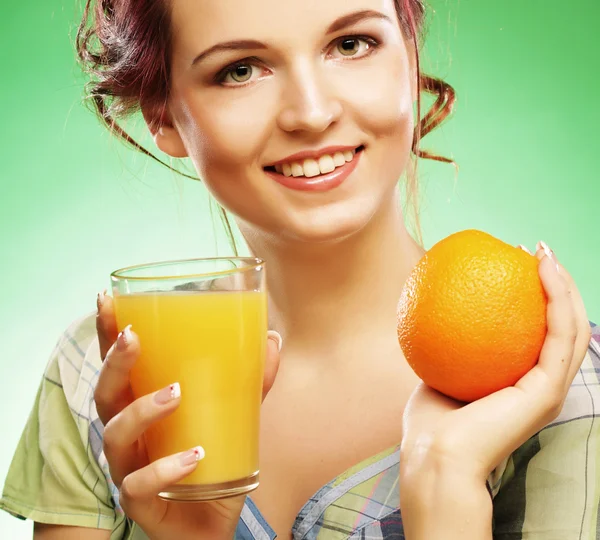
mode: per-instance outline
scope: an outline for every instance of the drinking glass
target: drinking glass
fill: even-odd
[[[191,475],[159,494],[164,500],[205,501],[247,493],[256,488],[259,481],[258,448],[259,423],[267,334],[267,306],[264,262],[256,258],[234,257],[161,262],[120,269],[111,274],[112,289],[117,325],[120,332],[129,324],[139,337],[141,352],[130,374],[132,391],[136,399],[177,382],[181,389],[181,402],[175,412],[151,426],[145,433],[145,442],[150,462],[200,445],[205,449],[205,456]]]

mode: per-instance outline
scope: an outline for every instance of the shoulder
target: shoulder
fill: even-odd
[[[560,415],[541,431],[551,431],[556,428],[564,425],[566,430],[575,429],[569,426],[585,426],[592,430],[592,434],[596,434],[594,428],[600,428],[600,327],[590,322],[591,330],[591,337],[585,358],[571,386]]]
[[[60,336],[49,358],[44,374],[42,399],[53,390],[49,386],[60,388],[72,412],[85,413],[82,409],[85,404],[89,405],[101,366],[101,362],[95,324],[95,313],[90,313],[73,322]]]
[[[95,314],[90,314],[75,321],[62,333],[51,354],[42,378],[33,408],[21,436],[5,481],[0,507],[15,515],[50,524],[109,529],[114,539],[128,537],[131,527],[118,503],[118,492],[110,477],[108,465],[102,450],[103,427],[96,413],[93,395],[101,364],[95,328]]]
[[[95,324],[95,313],[90,313],[71,323],[60,336],[53,350],[46,368],[46,375],[54,374],[58,372],[65,377],[66,382],[74,377],[69,372],[79,375],[84,367],[92,370],[98,370],[101,364],[99,354],[93,354],[98,346]]]
[[[71,323],[61,335],[50,357],[43,376],[37,413],[41,430],[39,442],[42,451],[49,460],[50,451],[54,452],[58,449],[65,454],[67,448],[75,447],[83,449],[82,459],[94,470],[96,476],[106,481],[108,490],[119,512],[118,491],[111,479],[108,464],[103,452],[103,425],[97,414],[94,398],[94,390],[98,380],[102,364],[95,324],[96,312],[85,315]],[[60,446],[55,437],[41,436],[49,431],[62,434]]]
[[[490,482],[494,498],[495,538],[512,538],[517,534],[527,534],[532,538],[544,538],[542,531],[561,531],[563,540],[568,540],[595,533],[598,522],[597,510],[600,503],[600,464],[597,459],[600,454],[600,327],[591,323],[592,335],[584,361],[570,388],[562,410],[559,416],[513,453],[491,477]]]

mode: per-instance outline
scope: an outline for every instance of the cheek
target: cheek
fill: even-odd
[[[221,205],[236,214],[244,216],[251,214],[258,203],[263,203],[264,194],[248,177],[248,171],[254,166],[259,166],[258,162],[269,142],[269,138],[274,129],[273,106],[274,98],[270,96],[253,96],[251,107],[248,100],[235,97],[235,91],[221,91],[221,95],[207,99],[200,99],[192,95],[178,95],[179,110],[177,116],[177,126],[189,155],[204,185]]]
[[[180,131],[188,151],[200,174],[209,177],[220,170],[227,173],[239,167],[246,167],[254,162],[261,154],[267,142],[274,120],[272,116],[272,99],[268,96],[250,100],[240,98],[234,95],[237,90],[221,90],[222,97],[215,99],[199,99],[192,96],[182,96],[181,102],[186,104],[182,111],[180,126]]]

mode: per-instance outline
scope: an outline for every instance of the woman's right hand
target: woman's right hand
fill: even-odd
[[[94,397],[99,416],[104,426],[104,452],[110,467],[110,474],[120,493],[120,503],[127,516],[137,523],[151,540],[229,540],[233,537],[246,496],[239,496],[210,502],[194,503],[179,503],[158,498],[158,493],[189,475],[197,467],[197,459],[203,456],[193,449],[149,463],[145,447],[143,433],[150,425],[174,412],[180,403],[179,396],[172,399],[168,388],[134,400],[130,386],[129,373],[139,354],[139,341],[132,331],[117,334],[112,298],[99,294],[96,324],[103,363]],[[263,390],[263,399],[271,388],[277,372],[279,361],[278,334],[269,333]]]

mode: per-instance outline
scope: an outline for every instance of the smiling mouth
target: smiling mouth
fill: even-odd
[[[307,159],[300,161],[292,162],[274,166],[267,166],[263,170],[282,175],[286,177],[304,177],[311,178],[326,174],[328,174],[354,160],[356,155],[365,149],[362,145],[355,149],[342,152],[337,152],[333,154],[320,156],[318,159]]]

